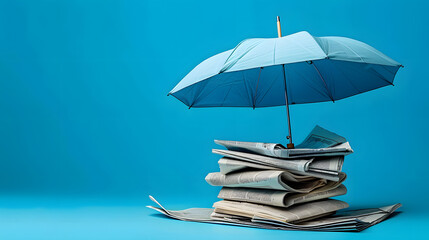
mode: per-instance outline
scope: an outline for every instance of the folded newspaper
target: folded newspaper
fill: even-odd
[[[297,145],[294,149],[286,149],[283,145],[274,143],[248,142],[215,140],[216,143],[225,147],[229,150],[234,151],[253,153],[280,158],[294,158],[318,156],[344,156],[354,152],[353,151],[346,139],[317,125],[310,133],[302,143]]]
[[[342,168],[344,160],[344,156],[328,156],[294,159],[282,159],[255,154],[235,151],[214,149],[213,148],[212,152],[223,156],[227,159],[231,159],[235,160],[235,163],[241,165],[244,169],[249,163],[254,165],[252,166],[260,169],[256,165],[260,165],[268,167],[286,170],[303,175],[311,176],[328,179],[329,180],[338,181],[339,179],[338,175]]]
[[[239,170],[244,170],[248,168],[287,170],[293,173],[335,181],[339,180],[339,172],[341,172],[345,156],[354,152],[345,138],[327,130],[317,125],[301,144],[297,145],[296,149],[288,149],[279,144],[271,143],[249,142],[215,140],[216,143],[227,148],[227,150],[213,149],[212,152],[224,156],[219,161],[220,171],[224,174]]]
[[[345,156],[353,152],[347,140],[337,134],[316,126],[301,144],[297,145],[297,149],[288,149],[279,144],[230,141],[214,141],[218,144],[224,146],[227,150],[215,149],[211,151],[222,156],[218,162],[220,171],[209,173],[204,180],[211,185],[222,187],[218,195],[219,201],[214,203],[212,208],[195,208],[178,211],[167,210],[152,197],[150,197],[159,207],[147,206],[172,218],[188,221],[205,222],[272,229],[322,231],[360,231],[386,219],[401,205],[397,204],[380,208],[349,211],[343,211],[349,206],[346,202],[330,198],[347,194],[347,189],[343,184],[347,176],[342,170]]]
[[[345,179],[347,174],[341,173],[338,181],[327,181],[326,179],[296,175],[287,171],[260,170],[258,171],[252,171],[232,173],[225,175],[221,173],[210,173],[206,176],[206,180],[210,185],[214,186],[237,187],[260,188],[266,189],[283,190],[289,192],[307,193],[324,186],[328,185],[334,188],[338,187]]]
[[[328,184],[316,190],[312,191],[308,193],[293,193],[284,191],[265,189],[239,188],[234,188],[226,187],[222,188],[217,197],[221,199],[236,201],[241,202],[246,202],[263,204],[268,206],[289,207],[293,205],[309,202],[332,197],[343,195],[347,193],[346,187],[342,184],[338,186]]]
[[[312,203],[299,205],[296,207],[287,211],[274,208],[269,208],[259,205],[244,205],[248,203],[235,202],[235,204],[215,202],[215,206],[220,206],[218,210],[211,208],[192,208],[178,211],[168,210],[161,205],[155,198],[149,196],[150,199],[158,205],[158,207],[146,206],[171,218],[186,221],[202,222],[209,223],[231,225],[269,229],[288,230],[323,231],[361,231],[382,221],[391,216],[402,204],[397,204],[383,207],[348,211],[335,211],[343,209],[349,205],[345,202],[334,200],[317,201]],[[239,206],[235,209],[235,205]]]

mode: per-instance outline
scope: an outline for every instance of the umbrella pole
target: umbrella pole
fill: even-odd
[[[282,65],[283,71],[284,80],[285,92],[285,104],[287,112],[288,130],[289,136],[288,134],[287,139],[289,139],[289,143],[287,144],[287,148],[289,149],[293,149],[294,147],[294,145],[292,140],[291,125],[290,116],[289,107],[287,91],[287,86],[286,79],[285,68],[284,64]]]
[[[294,145],[292,139],[291,126],[290,117],[288,100],[287,89],[286,79],[285,68],[284,64],[282,65],[284,81],[285,93],[285,103],[287,112],[288,130],[289,136],[288,134],[287,138],[289,141],[288,145],[287,143],[287,148],[289,149],[293,149],[294,147]],[[277,16],[277,23],[278,37],[281,38],[282,36],[281,29],[280,18],[281,17]]]

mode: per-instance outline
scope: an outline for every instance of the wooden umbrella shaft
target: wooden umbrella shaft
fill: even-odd
[[[277,16],[277,23],[278,37],[281,38],[282,36],[281,29],[280,18],[281,17]]]

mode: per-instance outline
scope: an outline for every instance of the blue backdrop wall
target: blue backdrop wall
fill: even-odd
[[[184,104],[166,95],[193,67],[206,58],[233,47],[245,38],[262,37],[277,37],[275,16],[281,15],[284,35],[305,30],[316,36],[345,36],[366,42],[403,64],[405,68],[399,70],[394,87],[388,87],[336,102],[291,106],[293,132],[297,143],[317,124],[345,136],[356,152],[346,159],[344,170],[349,177],[346,183],[350,193],[342,198],[355,205],[402,202],[411,211],[429,200],[425,178],[428,167],[427,155],[429,108],[428,90],[429,82],[428,64],[425,57],[429,55],[428,4],[423,1],[262,1],[137,1],[127,0],[21,1],[0,1],[0,143],[0,191],[4,195],[119,197],[145,199],[148,194],[183,202],[198,198],[206,206],[215,201],[218,189],[205,184],[204,177],[208,172],[217,170],[217,156],[211,154],[214,139],[278,142],[286,143],[286,115],[284,107],[252,110],[236,108],[188,109]]]

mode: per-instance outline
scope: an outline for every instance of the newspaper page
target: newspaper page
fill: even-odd
[[[279,168],[277,168],[269,166],[253,163],[244,161],[241,161],[225,157],[222,157],[218,162],[221,174],[227,174],[233,172],[241,171],[251,169],[274,170],[282,170]]]
[[[322,156],[335,155],[344,156],[353,152],[349,144],[346,139],[338,135],[320,127],[316,126],[304,141],[304,142],[298,145],[293,149],[286,149],[283,145],[274,143],[248,142],[215,140],[215,144],[221,145],[232,151],[252,153],[268,156],[282,158],[292,158],[308,156]]]
[[[233,173],[225,175],[218,172],[208,174],[205,179],[207,183],[213,186],[240,187],[282,190],[290,192],[295,192],[306,193],[323,186],[327,185],[327,180],[323,179],[303,176],[298,176],[285,171],[263,170],[265,171],[252,171]]]
[[[325,148],[310,149],[308,148],[297,148],[291,149],[290,153],[289,158],[308,157],[321,156],[345,156],[350,154],[354,152],[349,143],[350,142],[345,142],[340,144],[336,146]]]
[[[345,138],[327,130],[317,125],[315,127],[306,138],[302,143],[297,145],[296,148],[303,148],[312,149],[327,148],[332,147],[348,141]]]
[[[339,176],[340,173],[337,174],[325,173],[318,171],[318,172],[310,170],[304,173],[299,172],[290,170],[290,172],[298,174],[302,174],[308,176],[317,177],[315,178],[320,178],[332,181],[339,181],[340,177]]]
[[[309,166],[309,169],[315,171],[325,171],[330,172],[333,174],[335,174],[341,171],[344,161],[344,156],[332,156],[328,157],[324,157],[318,158],[311,162]]]
[[[339,231],[361,231],[380,222],[384,220],[393,214],[398,208],[402,206],[401,204],[396,204],[379,208],[362,209],[358,210],[339,211],[335,215],[302,222],[293,224],[289,223],[285,223],[280,221],[260,218],[257,217],[252,219],[252,222],[263,223],[273,225],[282,226],[290,228],[290,227],[305,230]]]
[[[295,224],[255,217],[251,218],[219,213],[215,213],[212,208],[194,208],[176,211],[168,210],[168,212],[162,207],[146,206],[149,208],[159,212],[169,217],[180,220],[185,221],[204,222],[209,223],[247,227],[253,227],[266,229],[289,230],[322,231],[328,232],[329,231],[343,232],[352,231],[361,231],[386,219],[393,214],[395,210],[401,206],[401,204],[395,204],[395,205],[384,207],[382,208],[390,208],[391,212],[379,211],[381,209],[368,209],[374,211],[362,216],[355,216],[351,215],[347,217],[343,217],[339,218],[335,215],[331,217],[324,217]]]
[[[247,153],[224,150],[213,149],[212,152],[216,154],[222,155],[230,159],[231,159],[253,163],[252,166],[257,167],[254,164],[264,165],[269,167],[282,169],[289,170],[296,173],[322,178],[334,181],[338,181],[338,172],[333,170],[337,169],[341,169],[343,164],[343,157],[328,157],[317,159],[312,158],[310,159],[290,160],[278,159],[270,157]],[[315,162],[313,166],[313,161],[317,161]],[[237,165],[238,161],[234,163]],[[320,169],[324,167],[327,169]],[[219,167],[225,167],[224,165]]]
[[[300,203],[331,197],[345,194],[347,190],[342,184],[347,177],[345,173],[342,173],[338,176],[340,177],[339,181],[329,181],[323,186],[312,191],[308,194],[293,194],[288,192],[265,189],[237,188],[232,188],[226,187],[222,188],[219,194],[218,198],[230,200],[259,203],[268,205],[285,207]]]
[[[279,168],[264,165],[245,161],[237,160],[229,158],[223,157],[218,161],[221,174],[227,174],[232,172],[245,171],[249,171],[257,169],[264,170],[284,170]],[[340,177],[338,176],[342,173],[337,173],[333,174],[333,172],[329,172],[329,174],[318,172],[313,172],[311,169],[304,174],[298,171],[288,170],[288,171],[297,175],[301,175],[311,177],[321,178],[326,179],[332,181],[339,181]]]
[[[175,211],[165,209],[157,200],[151,196],[148,197],[160,207],[146,206],[171,218],[186,221],[191,221],[231,225],[269,229],[290,230],[323,231],[338,231],[342,232],[349,231],[361,231],[384,220],[393,214],[402,204],[397,204],[380,208],[355,210],[349,211],[340,211],[336,214],[330,217],[325,217],[313,220],[305,221],[297,224],[287,223],[279,221],[275,221],[263,218],[253,217],[251,218],[213,212],[213,208],[193,208]]]
[[[325,221],[325,224],[305,225],[293,223],[288,223],[266,219],[257,217],[249,218],[232,215],[213,212],[211,216],[213,220],[223,221],[235,223],[240,223],[244,226],[250,223],[254,226],[258,227],[263,228],[273,229],[273,227],[279,227],[274,229],[287,230],[293,230],[316,231],[320,231],[329,232],[333,231],[340,232],[356,231],[360,231],[371,225],[366,222],[362,222],[356,218],[352,218],[344,220],[331,220],[330,217],[324,217]],[[311,222],[311,220],[307,220],[309,221],[304,221],[304,223]],[[258,225],[263,224],[265,225]]]
[[[222,188],[219,193],[218,198],[226,200],[255,203],[260,204],[281,207],[289,207],[293,205],[313,201],[319,200],[342,195],[346,194],[347,190],[343,184],[338,185],[333,185],[325,186],[315,190],[308,193],[293,193],[284,191],[276,190],[263,189],[241,188],[232,188],[226,187]]]
[[[339,200],[328,199],[326,200],[321,200],[302,204],[286,208],[281,208],[255,204],[253,203],[239,202],[224,200],[214,203],[213,207],[215,208],[214,212],[218,213],[222,213],[252,218],[256,217],[278,221],[283,222],[295,222],[313,218],[332,213],[338,210],[349,207],[347,203]]]
[[[275,149],[286,149],[285,147],[280,144],[271,143],[251,142],[228,141],[224,140],[214,140],[215,143],[222,146],[226,147],[228,150],[235,151],[252,153],[256,153],[261,155],[277,157]]]
[[[214,149],[211,151],[216,154],[222,155],[227,157],[249,162],[261,164],[273,167],[289,170],[293,170],[301,172],[305,172],[308,168],[309,164],[313,161],[313,159],[299,160],[282,160],[270,157],[247,153],[234,151]]]

